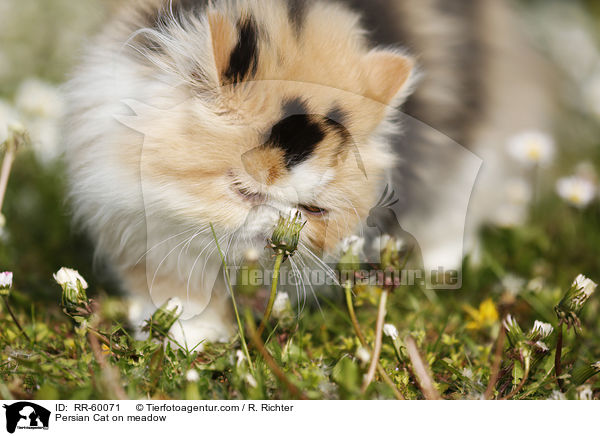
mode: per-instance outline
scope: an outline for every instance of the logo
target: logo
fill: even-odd
[[[22,401],[8,405],[4,405],[6,416],[6,428],[9,433],[14,433],[16,429],[28,429],[30,430],[41,429],[48,430],[49,422],[51,412],[43,407],[31,402]]]

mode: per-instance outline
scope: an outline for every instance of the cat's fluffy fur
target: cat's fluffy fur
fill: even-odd
[[[465,145],[474,146],[492,137],[479,131],[498,109],[488,102],[494,88],[487,82],[502,81],[493,53],[493,41],[485,33],[498,22],[491,15],[505,10],[495,0],[439,2],[432,0],[389,1],[215,0],[155,0],[130,4],[87,49],[84,60],[68,85],[67,152],[75,217],[92,233],[100,253],[111,261],[127,289],[141,300],[157,304],[174,295],[184,302],[183,330],[174,332],[192,345],[203,339],[222,340],[231,334],[226,291],[217,276],[220,264],[208,225],[212,223],[225,251],[234,256],[250,246],[263,247],[279,215],[299,207],[308,223],[302,233],[300,258],[307,262],[315,257],[307,251],[331,250],[344,237],[353,232],[376,202],[387,171],[397,163],[387,137],[395,132],[394,111],[413,90],[416,61],[399,50],[402,46],[414,54],[422,72],[420,84],[408,104],[409,113]],[[418,166],[428,152],[426,128],[410,127],[392,143],[400,152],[400,157]],[[420,187],[400,193],[404,212],[414,207],[416,220],[436,222],[410,191],[425,195]],[[407,187],[426,171],[404,165],[399,185]],[[155,306],[147,305],[133,316],[140,322]],[[512,130],[515,125],[501,118],[502,130]],[[448,174],[461,169],[448,164]]]

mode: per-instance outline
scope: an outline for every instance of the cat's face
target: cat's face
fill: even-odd
[[[207,26],[206,43],[211,54],[202,68],[188,71],[189,98],[172,109],[145,120],[152,132],[145,140],[142,164],[142,173],[164,192],[158,197],[166,198],[173,215],[202,224],[212,223],[219,233],[235,234],[241,244],[262,245],[271,233],[279,215],[298,208],[307,222],[300,240],[315,250],[330,249],[342,238],[353,232],[375,202],[384,173],[394,162],[380,134],[391,103],[398,104],[411,74],[412,62],[404,56],[388,51],[368,49],[355,15],[331,5],[315,3],[304,11],[301,21],[293,22],[283,2],[267,1],[255,2],[243,1],[209,9],[202,20],[185,23],[187,38],[201,37],[194,26]],[[167,46],[156,54],[165,63],[174,46]],[[172,32],[180,38],[185,34],[179,29]]]

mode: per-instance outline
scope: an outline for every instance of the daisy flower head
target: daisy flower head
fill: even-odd
[[[571,205],[579,209],[586,207],[594,198],[596,194],[596,187],[589,179],[579,176],[569,176],[571,177],[560,178],[556,184],[556,191],[561,198]]]
[[[535,165],[546,166],[552,162],[555,152],[555,146],[554,139],[548,134],[544,132],[531,130],[522,132],[509,139],[507,146],[508,153],[517,161],[527,166],[531,166]]]

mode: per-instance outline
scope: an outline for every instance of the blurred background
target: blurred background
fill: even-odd
[[[21,290],[38,298],[56,298],[54,286],[49,286],[53,272],[62,266],[75,267],[96,286],[112,288],[101,269],[93,269],[92,249],[86,238],[70,228],[68,207],[64,198],[65,174],[60,158],[60,117],[63,109],[60,89],[89,38],[100,29],[117,4],[118,0],[0,0],[0,119],[21,121],[31,134],[32,145],[19,152],[10,180],[3,212],[6,219],[0,231],[0,265],[3,270],[13,271]],[[553,132],[547,132],[557,149],[551,164],[538,182],[542,197],[536,199],[538,208],[556,213],[542,213],[549,228],[531,228],[532,217],[512,213],[508,205],[499,205],[497,228],[523,228],[530,237],[558,226],[576,240],[569,251],[574,270],[599,271],[598,231],[585,232],[585,226],[597,227],[596,170],[600,161],[599,143],[600,95],[600,43],[598,29],[600,2],[593,1],[528,1],[515,3],[527,30],[544,56],[555,66],[558,78],[559,116]],[[515,202],[531,202],[531,187],[517,184],[513,186]],[[585,198],[573,198],[573,190],[583,190]],[[585,223],[578,221],[584,210],[588,211]],[[560,178],[566,179],[559,190]]]

